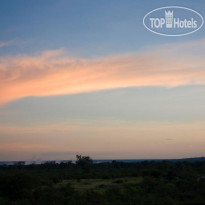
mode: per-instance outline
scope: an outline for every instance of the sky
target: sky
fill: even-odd
[[[190,35],[175,37],[157,35],[147,30],[143,24],[143,17],[153,9],[166,6],[180,6],[190,8],[195,10],[205,17],[205,2],[201,0],[194,1],[190,0],[130,0],[126,1],[122,0],[44,0],[15,0],[11,1],[1,0],[0,5],[0,161],[19,160],[59,160],[74,159],[76,154],[89,155],[94,159],[155,159],[197,157],[205,156],[205,55],[205,27]]]

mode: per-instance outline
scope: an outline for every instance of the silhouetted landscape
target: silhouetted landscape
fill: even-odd
[[[75,164],[71,161],[58,163],[54,161],[47,162],[39,165],[35,164],[25,165],[24,162],[19,162],[14,165],[0,165],[0,205],[54,205],[93,205],[97,204],[102,205],[125,205],[134,205],[138,204],[145,205],[200,205],[205,204],[205,158],[195,158],[176,160],[153,160],[134,162],[127,162],[117,161],[96,163],[88,156],[77,155]]]
[[[128,0],[88,0],[0,0],[0,205],[205,205],[205,36],[205,1],[201,0],[196,1]]]

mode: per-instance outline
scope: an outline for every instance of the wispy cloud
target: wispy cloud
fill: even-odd
[[[3,47],[7,46],[8,44],[9,46],[9,42],[0,42],[0,48]]]
[[[28,96],[43,96],[69,94],[96,91],[106,89],[119,88],[133,86],[175,86],[191,84],[205,84],[205,63],[203,55],[205,50],[205,39],[199,41],[176,44],[167,44],[163,46],[153,47],[146,50],[140,53],[133,53],[121,55],[109,56],[101,58],[92,59],[74,58],[70,57],[64,49],[46,51],[38,55],[28,56],[8,56],[0,59],[0,105],[16,99]]]
[[[8,46],[15,44],[15,41],[8,41],[4,42],[0,42],[0,48]]]

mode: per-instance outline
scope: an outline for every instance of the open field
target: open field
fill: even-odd
[[[71,162],[58,164],[54,163],[47,163],[39,165],[25,165],[21,164],[0,166],[0,205],[97,205],[178,205],[205,205],[205,161],[192,162],[180,161],[154,161],[134,163],[128,163],[118,162],[93,164],[89,158],[83,158],[74,163]]]
[[[125,185],[131,185],[136,184],[136,185],[143,181],[141,177],[126,177],[124,178],[106,179],[80,179],[68,180],[64,180],[56,185],[57,187],[61,187],[69,184],[74,190],[79,191],[85,191],[90,190],[92,189],[96,191],[101,192],[108,188],[124,186]]]

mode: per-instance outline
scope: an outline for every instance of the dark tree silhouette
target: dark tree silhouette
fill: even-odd
[[[88,156],[86,156],[76,155],[76,164],[79,166],[83,167],[88,166],[92,164],[93,164],[93,160]]]

